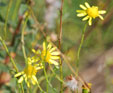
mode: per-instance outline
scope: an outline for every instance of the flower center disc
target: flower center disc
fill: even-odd
[[[36,68],[31,65],[28,65],[24,70],[25,73],[28,78],[32,77],[32,75],[36,75],[37,70],[36,69]]]
[[[87,12],[88,16],[95,18],[96,17],[99,15],[98,11],[98,7],[92,6],[92,7],[87,9]]]
[[[44,60],[48,62],[50,60],[51,54],[48,50],[46,51],[47,50],[43,50],[41,55],[42,59],[46,59]]]

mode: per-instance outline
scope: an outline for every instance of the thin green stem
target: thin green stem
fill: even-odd
[[[49,82],[47,74],[45,68],[45,62],[43,62],[44,67],[43,68],[46,80],[47,84],[46,85],[46,89],[47,93],[48,93],[48,86]]]
[[[22,47],[23,54],[24,56],[25,62],[27,65],[27,58],[24,45],[24,33],[27,21],[28,21],[28,13],[27,15],[28,11],[27,10],[25,17],[26,17],[24,22],[23,25],[21,37]]]
[[[16,71],[17,73],[18,71],[18,69],[13,59],[10,55],[9,51],[3,39],[2,38],[1,36],[0,39],[0,40],[5,49],[7,53],[10,58],[11,62],[12,63],[14,68]],[[21,83],[20,86],[21,84],[22,93],[24,93],[23,85]]]
[[[79,47],[77,52],[77,56],[76,69],[76,73],[78,76],[79,66],[79,62],[81,49],[84,41],[85,31],[86,31],[87,23],[86,23],[83,29],[82,35]]]
[[[62,63],[62,59],[60,57],[60,79],[63,81],[63,70]],[[63,93],[63,82],[62,83],[60,80],[60,93]]]
[[[49,66],[52,72],[55,76],[60,82],[65,83],[62,79],[61,81],[61,78],[57,75],[49,63]]]
[[[24,90],[22,82],[20,85],[22,90],[22,93],[24,93]]]
[[[46,93],[44,91],[39,84],[38,80],[37,83],[38,87],[42,93]]]
[[[46,73],[46,69],[45,69],[45,62],[43,62],[43,65],[44,67],[43,67],[43,70],[44,70],[44,75],[45,75],[46,81],[47,82],[46,87],[47,88],[46,91],[47,91],[47,93],[50,93],[48,92],[48,88],[50,86],[54,92],[58,93],[56,92],[56,89],[55,88],[54,89],[50,82],[49,82],[47,73]],[[49,86],[48,85],[49,85]]]
[[[18,69],[13,59],[10,55],[9,51],[3,39],[0,37],[0,40],[6,51],[8,55],[9,56],[14,68],[16,71],[17,73],[18,71]]]
[[[25,61],[26,62],[27,60],[27,58],[24,45],[24,33],[27,21],[28,21],[28,14],[27,17],[26,17],[24,22],[23,23],[22,33],[21,36],[22,48],[23,53]],[[27,10],[26,14],[28,12]],[[28,63],[26,63],[26,64],[27,64]]]
[[[21,3],[21,0],[17,0],[16,3],[16,4],[15,8],[13,12],[12,18],[13,22],[15,20],[18,13],[19,7]]]
[[[4,29],[5,39],[6,37],[7,25],[9,12],[11,8],[12,2],[12,0],[10,0],[8,6],[6,15],[5,20]]]

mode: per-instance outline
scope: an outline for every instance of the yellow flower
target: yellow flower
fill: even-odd
[[[80,8],[82,8],[83,10],[77,10],[78,13],[80,14],[77,14],[78,17],[83,17],[83,16],[86,16],[82,19],[83,21],[88,20],[89,25],[92,25],[92,19],[95,19],[96,17],[99,17],[102,20],[105,19],[101,16],[101,14],[105,14],[106,12],[105,10],[98,10],[98,7],[97,6],[92,6],[91,8],[90,5],[87,2],[85,2],[85,6],[84,5],[80,5]],[[89,20],[88,19],[89,19]]]
[[[15,75],[16,78],[19,78],[18,83],[22,83],[24,79],[28,87],[30,87],[30,83],[32,83],[34,85],[38,82],[36,76],[37,71],[43,68],[42,66],[39,66],[39,64],[34,65],[34,66],[30,64],[28,64],[24,69],[22,72],[19,72],[16,74]]]
[[[27,60],[28,61],[28,65],[29,64],[35,63],[39,61],[39,57],[38,59],[36,55],[30,58],[29,56]]]
[[[43,60],[51,64],[58,65],[58,62],[55,60],[57,60],[61,57],[59,57],[60,54],[61,53],[56,50],[58,48],[54,47],[51,47],[53,46],[49,43],[46,47],[46,43],[44,41],[43,43],[43,49],[41,53],[41,56],[42,60]]]
[[[83,84],[82,87],[82,93],[90,93],[91,92],[91,88],[92,84],[90,83],[86,84],[89,85],[87,87],[89,88],[86,88]]]

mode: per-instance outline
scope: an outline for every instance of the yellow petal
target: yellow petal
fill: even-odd
[[[36,50],[34,49],[31,50],[33,51],[31,52],[36,53]]]
[[[41,67],[36,67],[36,70],[39,70],[43,68],[43,66]]]
[[[89,19],[89,16],[87,16],[82,19],[84,21]]]
[[[47,43],[43,42],[43,50],[46,50],[46,44]]]
[[[90,6],[86,1],[85,3],[86,7],[89,8],[90,8]]]
[[[78,10],[75,12],[82,13],[86,13],[86,11],[84,10]]]
[[[91,24],[92,26],[92,18],[90,17],[88,22],[90,26]]]
[[[48,47],[46,48],[51,49],[52,45],[49,43]]]
[[[14,75],[14,77],[16,77],[20,76],[24,74],[23,70],[22,72],[20,72]]]
[[[29,57],[26,59],[29,61],[31,61],[31,58]]]
[[[31,80],[33,85],[37,84],[36,83],[33,78]]]
[[[25,81],[28,87],[30,87],[30,83],[28,82],[27,77],[25,77]]]
[[[81,13],[76,15],[79,17],[82,17],[86,15],[86,13]]]
[[[61,57],[57,56],[51,56],[51,59],[59,59]]]
[[[101,20],[105,20],[104,19],[100,14],[99,17]]]
[[[30,87],[30,83],[28,81],[26,82],[28,87]]]
[[[32,63],[39,61],[39,57],[35,56],[33,56],[31,62]]]
[[[38,63],[40,64],[35,64],[36,67],[40,66],[41,68],[43,66],[42,63]]]
[[[34,82],[38,82],[36,76],[33,75],[32,78],[34,81]]]
[[[59,64],[55,61],[50,59],[49,62],[51,64],[57,65]]]
[[[101,10],[100,9],[99,14],[105,14],[107,12],[105,10]]]
[[[25,77],[25,81],[27,84],[27,77]]]
[[[35,83],[33,79],[31,80],[33,85],[37,84],[36,83],[36,81]]]
[[[83,5],[80,4],[80,8],[82,8],[84,10],[88,9]]]
[[[22,75],[18,81],[18,83],[22,83],[23,79],[24,79]]]
[[[60,52],[59,52],[55,51],[57,52],[52,52],[51,55],[60,55]]]
[[[28,64],[32,64],[32,61],[30,57],[26,58],[28,59]]]
[[[49,51],[50,53],[57,49],[58,48],[54,47]]]
[[[39,54],[39,51],[37,51],[34,49],[32,49],[32,52],[35,54]]]

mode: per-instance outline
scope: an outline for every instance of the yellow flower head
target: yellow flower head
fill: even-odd
[[[27,62],[28,60],[28,64],[32,64],[38,62],[39,60],[40,59],[36,56],[30,57],[32,58],[28,57]]]
[[[53,46],[49,43],[46,47],[46,43],[44,41],[43,43],[43,49],[41,53],[41,57],[42,59],[43,60],[51,64],[58,65],[58,62],[56,60],[60,59],[59,58],[60,53],[56,50],[58,48],[54,47],[51,47]]]
[[[88,20],[89,25],[92,25],[92,19],[95,19],[96,17],[99,17],[101,20],[103,20],[103,17],[101,16],[101,14],[105,14],[106,12],[105,10],[98,10],[98,7],[97,6],[92,6],[91,8],[90,5],[87,2],[85,2],[85,6],[84,5],[80,5],[80,8],[82,8],[83,10],[77,10],[77,11],[79,14],[77,14],[78,17],[83,17],[83,16],[87,16],[82,19],[83,21]],[[88,19],[89,19],[89,20]]]
[[[89,82],[87,87],[89,88],[86,88],[83,84],[82,89],[83,93],[85,92],[88,93],[92,90],[91,89],[92,84],[90,83]]]
[[[28,64],[24,69],[22,72],[17,72],[19,73],[15,74],[15,77],[19,78],[18,83],[22,83],[24,79],[28,87],[30,87],[30,83],[32,83],[34,85],[38,82],[36,76],[37,71],[43,68],[42,66],[39,66],[39,64],[34,65],[34,66],[30,64]]]

